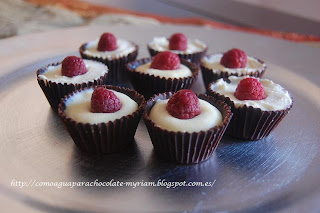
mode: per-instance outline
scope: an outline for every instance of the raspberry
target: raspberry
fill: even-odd
[[[111,33],[103,33],[100,38],[98,45],[98,51],[112,51],[118,48],[117,44],[117,40],[115,36]]]
[[[199,100],[195,93],[191,90],[183,89],[184,90],[180,90],[171,97],[168,102],[166,108],[169,113],[174,117],[181,119],[190,119],[200,114],[201,112]]]
[[[266,94],[265,94],[263,86],[258,79],[252,78],[246,78],[242,80],[241,80],[237,87],[235,92],[234,95],[237,99],[242,100],[261,100],[266,98]]]
[[[121,109],[122,105],[121,102],[117,96],[111,91],[103,87],[96,87],[94,91],[91,98],[91,111],[95,113],[112,113],[117,111]]]
[[[187,48],[187,37],[182,33],[177,33],[175,34],[174,34],[170,37],[169,42],[169,49],[172,50],[178,50],[185,51]]]
[[[220,64],[221,64],[228,68],[242,68],[246,67],[247,61],[247,56],[245,52],[239,49],[235,49],[235,48],[226,52],[221,59]]]
[[[180,63],[181,65],[180,58],[174,53],[169,51],[165,51],[157,54],[152,60],[151,64],[151,68],[155,69],[168,70],[175,70],[180,68]]]
[[[67,56],[62,62],[61,72],[63,76],[71,77],[80,75],[84,74],[88,71],[82,58],[75,56]]]

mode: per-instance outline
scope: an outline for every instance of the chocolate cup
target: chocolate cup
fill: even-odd
[[[215,71],[217,72],[213,72],[213,69],[207,68],[201,61],[200,65],[200,69],[201,67],[203,81],[206,89],[208,93],[208,90],[209,84],[221,78],[227,78],[230,76],[239,76],[237,77],[246,76],[250,76],[260,78],[262,77],[266,70],[267,66],[264,66],[262,70],[257,70],[253,72],[235,73],[230,73],[220,70]],[[262,64],[266,64],[262,60],[255,58],[257,60]]]
[[[177,54],[181,60],[186,60],[196,64],[197,66],[199,65],[202,58],[206,53],[208,49],[208,47],[207,47],[203,49],[203,51],[198,52],[189,54],[185,53],[177,53]],[[154,49],[148,44],[147,46],[150,56],[153,57],[159,53],[161,52]]]
[[[107,84],[118,85],[116,84],[123,83],[127,83],[128,79],[127,73],[123,70],[125,70],[125,64],[126,64],[133,61],[137,58],[138,52],[139,49],[137,45],[131,42],[135,47],[134,51],[125,56],[117,57],[110,59],[99,57],[92,56],[87,54],[85,54],[86,47],[88,43],[83,44],[79,49],[80,54],[82,58],[97,61],[104,63],[108,67],[109,71],[108,79],[107,80]]]
[[[207,131],[193,132],[192,133],[186,132],[174,132],[163,129],[155,124],[149,117],[150,112],[157,100],[169,99],[174,94],[170,92],[169,92],[156,95],[147,102],[143,118],[149,133],[155,151],[158,156],[169,161],[181,164],[194,164],[205,160],[212,156],[232,117],[231,108],[223,102],[207,95],[198,95],[199,98],[208,102],[217,108],[222,113],[222,123],[218,126],[213,127]]]
[[[276,127],[287,114],[293,105],[293,100],[291,105],[287,108],[283,110],[270,111],[266,111],[250,106],[249,107],[245,105],[241,107],[236,108],[233,102],[230,98],[220,94],[210,89],[211,87],[211,83],[208,88],[209,88],[208,95],[209,95],[215,98],[223,101],[230,106],[233,113],[233,116],[228,127],[226,131],[226,135],[238,138],[249,140],[258,140],[267,137]]]
[[[165,92],[175,92],[181,89],[190,89],[193,84],[197,78],[199,72],[199,68],[193,63],[189,62],[185,60],[181,60],[181,64],[186,66],[192,71],[192,76],[183,78],[171,78],[167,79],[163,77],[162,78],[157,76],[151,75],[144,73],[136,72],[135,69],[139,66],[147,63],[151,61],[151,58],[146,58],[137,60],[127,64],[126,66],[126,70],[128,74],[129,79],[135,90],[142,94],[147,98],[151,97],[155,94]]]
[[[67,96],[63,99],[59,105],[58,113],[67,130],[72,138],[76,146],[81,150],[85,152],[96,154],[106,154],[111,153],[120,152],[126,148],[129,144],[133,142],[135,133],[145,106],[145,101],[144,97],[133,90],[128,89],[115,86],[108,85],[104,85],[103,87],[117,91],[125,94],[135,101],[138,105],[138,109],[130,115],[124,116],[119,119],[105,123],[94,124],[77,122],[71,118],[67,117],[65,113],[66,106],[65,104],[66,100],[76,93],[81,92],[83,89],[78,90]]]
[[[46,97],[52,109],[56,112],[57,112],[59,103],[64,96],[74,91],[79,89],[97,85],[104,85],[106,82],[108,76],[108,72],[104,75],[95,80],[83,83],[77,83],[73,84],[73,83],[69,84],[65,83],[57,83],[53,81],[47,80],[43,80],[39,78],[39,75],[44,73],[48,68],[50,66],[56,66],[62,63],[61,62],[57,63],[50,64],[37,70],[37,79],[38,83]]]

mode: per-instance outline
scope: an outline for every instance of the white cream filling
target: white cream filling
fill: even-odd
[[[292,100],[288,92],[284,88],[270,80],[264,79],[259,79],[264,88],[264,90],[267,96],[264,100],[239,100],[234,96],[234,92],[235,92],[238,85],[241,80],[251,76],[235,77],[237,76],[230,76],[229,79],[232,83],[228,83],[222,79],[220,79],[211,85],[211,90],[230,98],[233,101],[236,108],[241,107],[245,105],[247,106],[251,106],[255,108],[259,108],[264,111],[268,111],[283,110],[287,108],[292,104]]]
[[[99,39],[96,39],[96,40],[88,42],[85,49],[84,53],[91,56],[107,59],[111,59],[121,57],[126,56],[134,51],[137,48],[131,42],[123,39],[117,39],[117,43],[118,47],[116,50],[110,51],[98,51],[97,46],[98,48]]]
[[[191,40],[193,39],[188,39],[187,45],[187,49],[184,51],[174,50],[170,50],[169,47],[169,40],[165,37],[155,37],[152,39],[154,40],[149,43],[149,47],[157,51],[171,51],[177,54],[190,54],[203,51],[207,46],[206,44],[201,41],[197,39]]]
[[[221,71],[231,73],[236,73],[243,74],[255,72],[258,70],[262,71],[266,66],[265,63],[262,63],[260,62],[256,59],[252,57],[248,56],[247,57],[247,64],[245,68],[228,68],[220,64],[221,59],[223,55],[224,54],[215,54],[204,57],[201,62],[203,66],[212,70],[213,73],[217,73]]]
[[[149,117],[155,124],[163,129],[176,132],[180,131],[181,132],[194,132],[205,131],[209,129],[222,123],[222,116],[219,110],[215,107],[206,101],[199,99],[201,110],[201,114],[198,115],[191,119],[180,119],[176,118],[169,114],[166,108],[167,103],[169,99],[165,100],[158,100],[152,108]]]
[[[192,75],[192,73],[190,69],[186,66],[182,64],[181,64],[179,69],[175,70],[162,70],[150,68],[151,64],[151,62],[138,66],[136,69],[136,72],[138,72],[156,76],[157,77],[163,78],[163,77],[167,79],[172,78],[180,78],[191,77]]]
[[[104,76],[108,71],[108,70],[107,66],[101,63],[90,60],[84,60],[84,62],[88,71],[84,74],[76,76],[71,77],[65,76],[62,75],[61,70],[61,64],[54,66],[49,66],[46,71],[38,76],[41,80],[47,80],[58,83],[64,83],[71,84],[80,83],[84,83],[98,79],[102,76]]]
[[[78,122],[85,123],[96,124],[101,123],[105,123],[119,119],[124,116],[130,115],[138,109],[138,104],[128,96],[122,93],[112,90],[115,94],[120,100],[122,104],[122,106],[120,110],[116,112],[112,113],[95,113],[91,112],[91,97],[94,90],[91,88],[75,94],[68,99],[67,98],[65,112],[66,116]]]

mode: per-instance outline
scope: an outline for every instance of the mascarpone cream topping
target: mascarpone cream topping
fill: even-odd
[[[176,118],[169,114],[166,108],[167,103],[169,99],[164,100],[158,100],[152,108],[149,117],[155,124],[163,129],[176,132],[180,131],[181,132],[193,132],[206,131],[212,127],[220,125],[222,122],[222,116],[219,110],[215,107],[206,101],[199,99],[201,110],[201,114],[198,115],[191,119],[180,119]]]
[[[62,75],[61,70],[61,64],[54,66],[49,66],[46,71],[39,75],[37,76],[42,80],[47,80],[52,81],[58,83],[64,83],[71,84],[80,83],[84,83],[98,79],[102,76],[106,74],[108,70],[107,66],[101,63],[95,61],[89,60],[85,60],[84,58],[84,62],[88,71],[85,74],[71,77],[65,76]]]
[[[115,94],[120,100],[122,104],[121,109],[116,112],[112,113],[95,113],[91,112],[91,97],[94,90],[91,87],[90,89],[86,89],[81,92],[76,93],[68,99],[66,101],[66,107],[65,112],[66,116],[78,122],[85,123],[96,124],[101,123],[105,123],[119,119],[124,116],[130,115],[138,109],[138,104],[128,96],[122,93],[118,92],[112,90]]]
[[[182,64],[181,64],[179,69],[175,70],[164,70],[154,69],[150,68],[151,64],[151,62],[138,66],[136,69],[136,72],[144,73],[147,74],[157,76],[161,78],[163,77],[167,79],[172,78],[180,78],[191,77],[192,75],[192,73],[190,69],[186,66]]]
[[[110,51],[98,51],[97,46],[98,48],[99,39],[96,39],[96,40],[88,42],[85,49],[84,53],[91,56],[98,57],[106,59],[111,59],[126,56],[134,51],[135,51],[136,48],[132,42],[122,39],[117,39],[117,43],[118,47],[116,50]]]
[[[212,84],[210,89],[220,94],[230,98],[233,101],[236,108],[241,107],[245,105],[247,106],[251,106],[255,108],[259,108],[264,111],[268,111],[283,110],[287,108],[292,104],[292,100],[288,91],[287,92],[284,88],[270,80],[264,79],[259,79],[264,88],[264,90],[267,96],[264,100],[239,100],[233,95],[240,81],[243,79],[250,77],[250,76],[237,77],[235,76],[230,76],[229,79],[232,82],[228,83],[222,79],[217,80],[214,84]]]
[[[265,63],[262,63],[260,62],[256,59],[252,57],[248,56],[247,57],[248,60],[245,68],[228,68],[219,63],[221,62],[220,61],[223,55],[224,54],[215,54],[204,57],[201,62],[203,66],[210,69],[215,73],[217,73],[221,71],[231,73],[236,73],[243,74],[255,72],[258,70],[262,71],[266,66]]]
[[[177,54],[186,54],[184,53],[190,54],[203,51],[207,46],[206,44],[201,41],[197,39],[191,40],[192,39],[188,39],[187,48],[185,51],[174,50],[170,50],[169,47],[169,40],[165,37],[156,37],[148,44],[150,45],[148,46],[157,51],[171,51]]]

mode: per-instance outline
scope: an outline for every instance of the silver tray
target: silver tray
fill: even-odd
[[[1,140],[0,147],[0,200],[3,206],[1,211],[16,212],[168,212],[317,212],[320,208],[320,144],[320,77],[319,73],[320,61],[320,49],[301,44],[245,33],[190,26],[99,26],[74,28],[10,38],[0,41],[0,59],[2,67],[0,73],[0,136]],[[76,54],[80,45],[99,36],[104,31],[113,32],[116,36],[134,41],[140,46],[139,58],[148,56],[146,45],[154,36],[168,36],[175,32],[184,32],[188,37],[202,40],[209,44],[209,53],[222,52],[234,47],[242,48],[250,55],[260,58],[266,62],[268,66],[265,76],[280,84],[291,92],[295,102],[292,110],[268,138],[253,142],[224,137],[213,156],[208,160],[200,164],[187,166],[171,164],[157,158],[154,151],[144,124],[140,122],[133,146],[123,153],[100,156],[94,156],[82,153],[78,150],[57,116],[51,109],[36,80],[36,70],[46,64],[62,60],[67,55]],[[94,181],[96,179],[103,181],[158,181],[159,179],[167,181],[191,181],[214,182],[213,187],[179,187],[175,188],[157,187],[64,187],[60,188],[47,186],[37,187],[31,183],[48,182]],[[193,89],[199,93],[205,91],[200,77]],[[28,182],[29,187],[18,188],[16,181]]]

